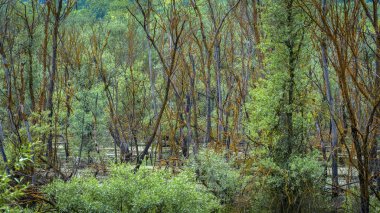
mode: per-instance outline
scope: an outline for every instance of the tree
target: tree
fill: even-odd
[[[166,82],[164,94],[164,99],[155,124],[152,135],[149,138],[144,149],[138,158],[137,164],[135,168],[137,170],[140,166],[144,158],[148,153],[149,148],[152,144],[157,133],[158,128],[166,106],[168,101],[172,81],[171,79],[176,67],[175,65],[177,61],[177,52],[182,43],[182,39],[181,36],[185,28],[186,19],[182,21],[176,9],[174,4],[169,5],[169,10],[172,15],[169,19],[169,32],[173,43],[173,47],[170,52],[170,59],[168,64],[166,61],[161,50],[158,47],[154,36],[148,31],[146,11],[141,3],[137,0],[137,5],[142,15],[143,20],[140,20],[128,7],[128,11],[135,19],[143,29],[148,39],[157,53],[164,70],[164,75],[166,75]]]
[[[338,195],[339,180],[338,179],[338,167],[337,162],[338,154],[337,150],[338,140],[338,135],[336,122],[334,119],[335,109],[333,96],[332,94],[330,81],[328,64],[327,47],[325,40],[321,40],[321,57],[323,73],[323,77],[325,85],[327,100],[329,106],[330,116],[330,122],[331,144],[331,151],[332,173],[332,181],[333,187],[332,194],[333,198],[337,197]],[[327,8],[326,1],[324,0],[322,2],[322,7],[323,15],[325,16],[327,12]]]
[[[307,143],[311,137],[305,133],[311,129],[313,109],[313,96],[317,94],[309,81],[309,71],[311,67],[310,41],[308,34],[308,20],[303,12],[296,4],[294,0],[279,1],[275,0],[267,2],[262,16],[263,20],[263,29],[266,34],[263,43],[262,51],[265,55],[264,72],[255,89],[251,90],[252,99],[249,103],[250,117],[251,122],[249,122],[251,132],[250,136],[255,147],[251,161],[253,176],[261,180],[266,184],[265,189],[266,194],[264,200],[272,196],[275,201],[268,208],[277,208],[284,212],[294,212],[298,209],[307,209],[309,204],[304,203],[303,196],[314,196],[309,199],[317,199],[320,193],[318,187],[309,190],[317,190],[308,195],[304,186],[311,184],[316,186],[321,184],[311,176],[319,177],[322,173],[317,169],[309,176],[304,178],[305,183],[298,185],[298,181],[292,181],[290,177],[297,176],[309,167],[319,168],[315,155],[309,149]],[[304,164],[300,164],[299,159],[305,159]]]
[[[58,39],[59,33],[59,28],[61,24],[62,20],[64,20],[70,13],[75,4],[75,0],[72,0],[65,2],[62,0],[52,2],[48,0],[47,4],[53,16],[54,20],[52,38],[52,46],[51,71],[49,74],[49,79],[47,99],[47,109],[49,112],[50,127],[52,128],[53,124],[53,97],[55,85],[55,80],[58,67],[57,66]],[[53,138],[53,134],[52,130],[50,130],[47,141],[47,150],[48,160],[53,163],[54,163],[53,143],[52,142]],[[49,17],[49,12],[48,15]]]
[[[369,212],[369,206],[370,198],[369,191],[372,187],[370,173],[370,152],[377,140],[375,130],[377,125],[374,121],[378,118],[378,108],[380,99],[378,93],[373,91],[370,84],[376,81],[373,76],[365,74],[372,69],[369,65],[368,52],[372,51],[371,44],[367,42],[366,34],[361,32],[363,25],[367,22],[366,17],[361,15],[363,3],[359,2],[340,2],[336,4],[327,3],[327,15],[323,15],[324,8],[319,1],[309,1],[310,4],[302,3],[303,8],[332,46],[329,56],[329,60],[334,68],[343,102],[345,108],[347,112],[349,121],[347,129],[340,129],[340,135],[347,131],[351,136],[351,140],[354,147],[354,152],[357,162],[353,162],[353,157],[350,153],[350,161],[357,170],[359,179],[360,191],[360,206],[361,212]],[[343,145],[349,150],[350,146],[346,141]],[[375,53],[373,57],[376,61],[378,56]],[[365,8],[368,5],[364,4]]]

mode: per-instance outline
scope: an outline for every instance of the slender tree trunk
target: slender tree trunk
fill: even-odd
[[[320,126],[318,119],[317,119],[315,123],[317,131],[319,135],[320,144],[323,157],[324,165],[324,178],[325,176],[324,180],[326,180],[327,176],[327,159],[326,150],[325,141],[324,141]]]
[[[360,213],[369,213],[369,195],[368,168],[368,162],[365,162],[369,159],[368,158],[365,153],[366,153],[365,149],[368,147],[364,146],[363,145],[364,149],[362,149],[361,144],[359,140],[359,135],[358,131],[355,127],[351,127],[351,134],[353,138],[353,142],[355,146],[357,158],[358,160],[358,173],[360,189],[360,195],[361,205],[360,203],[361,209]]]
[[[34,153],[34,145],[32,139],[32,135],[31,135],[29,122],[26,115],[25,110],[24,112],[25,106],[25,96],[26,92],[25,89],[24,70],[24,64],[22,64],[20,71],[20,83],[21,85],[19,90],[18,93],[16,88],[16,94],[18,98],[19,102],[19,109],[18,113],[20,117],[20,118],[23,122],[26,130],[28,143],[30,143],[31,147],[32,160],[34,163],[34,157],[35,159]],[[34,165],[34,164],[31,165],[31,171],[32,183],[34,186],[35,182]]]
[[[114,140],[114,162],[116,165],[118,161],[116,160],[118,159],[117,154],[117,147],[118,145],[116,144],[119,144],[119,139],[115,135],[113,131],[114,128],[112,126],[112,121],[109,125],[109,131],[111,135]]]
[[[187,104],[186,109],[186,118],[187,134],[187,138],[183,141],[187,142],[185,143],[186,149],[186,153],[185,151],[184,155],[187,159],[189,156],[189,151],[190,145],[192,142],[192,134],[191,121],[192,109],[191,96],[188,91],[188,93],[186,96],[186,100]],[[191,91],[190,92],[191,94]]]
[[[38,107],[39,113],[40,115],[45,108],[45,102],[47,79],[46,74],[48,69],[47,66],[47,52],[48,44],[49,32],[50,10],[50,6],[48,6],[44,25],[44,38],[42,48],[43,53],[42,54],[43,74],[42,82],[40,90],[39,105],[39,109]],[[44,139],[43,142],[45,142]]]
[[[216,38],[217,40],[214,47],[214,54],[215,66],[216,78],[217,88],[216,86],[217,92],[217,105],[218,111],[217,109],[218,115],[218,143],[222,143],[222,136],[224,131],[223,124],[223,108],[222,97],[221,74],[221,70],[220,51],[220,38]]]
[[[148,62],[150,78],[150,90],[151,94],[152,102],[151,102],[154,114],[153,120],[154,118],[154,121],[157,117],[158,115],[158,110],[157,99],[155,90],[156,74],[153,68],[152,55],[152,46],[149,40],[147,38],[148,58]],[[160,160],[162,157],[162,146],[160,138],[161,133],[160,129],[161,131],[160,125],[157,130],[157,136],[158,134],[157,141],[157,146],[159,146],[158,152],[158,159]],[[151,0],[148,0],[148,14],[147,18],[149,23],[150,18],[151,4]],[[147,24],[147,31],[150,35],[150,24]],[[137,152],[137,156],[139,156],[138,154]]]
[[[360,203],[362,213],[369,213],[369,196],[368,167],[368,144],[363,144],[360,138],[359,134],[358,122],[356,114],[349,95],[349,91],[346,76],[346,65],[343,61],[339,61],[340,65],[340,70],[338,70],[338,74],[339,84],[342,94],[342,96],[348,112],[351,126],[351,133],[353,141],[354,146],[356,151],[356,155],[358,162],[358,166],[357,168],[359,175],[360,194],[361,204]]]
[[[150,78],[150,89],[152,101],[152,106],[154,114],[153,120],[155,120],[157,118],[158,114],[157,104],[157,100],[155,92],[155,85],[156,75],[153,69],[152,60],[152,50],[151,45],[148,40],[147,48],[148,46],[148,59]],[[158,159],[161,159],[162,155],[162,150],[160,147],[158,150]],[[161,141],[158,139],[161,137],[158,137],[157,141],[157,145],[160,146],[161,146]],[[160,135],[160,127],[159,125],[157,132],[158,130],[158,133],[156,134]],[[149,31],[149,26],[148,29]]]
[[[68,129],[70,124],[69,121],[71,115],[70,96],[70,92],[69,94],[70,88],[68,83],[69,79],[69,74],[67,66],[65,68],[65,79],[66,97],[65,101],[66,109],[65,128],[65,154],[66,162],[67,162],[70,155],[69,148]]]
[[[289,62],[288,60],[289,66],[288,73],[289,77],[288,86],[288,102],[287,104],[289,108],[286,113],[286,125],[288,137],[287,146],[287,154],[289,157],[292,153],[294,136],[293,125],[293,110],[295,83],[295,70],[296,62],[295,43],[294,38],[291,37],[285,42],[286,44],[289,56]],[[287,25],[289,29],[293,29],[294,20],[293,7],[293,0],[290,0],[287,4]]]
[[[192,71],[193,72],[189,73],[190,77],[190,85],[192,101],[193,108],[192,106],[193,111],[194,123],[194,132],[195,134],[194,143],[195,141],[193,149],[194,155],[196,155],[198,154],[199,146],[199,139],[198,126],[197,103],[195,83],[196,75],[196,68],[194,58],[190,53],[189,55],[192,67]]]
[[[52,59],[51,57],[52,67],[51,71],[49,74],[48,96],[47,99],[47,108],[49,112],[48,117],[49,117],[50,129],[48,137],[47,145],[48,155],[48,159],[53,165],[53,157],[54,155],[53,150],[53,146],[52,142],[53,138],[52,128],[53,120],[53,96],[54,92],[55,78],[57,70],[57,56],[58,38],[59,28],[60,24],[61,12],[63,1],[64,0],[60,0],[56,3],[58,3],[54,16],[55,19],[54,22],[52,38]]]
[[[253,31],[255,40],[255,44],[256,48],[255,49],[255,53],[257,57],[258,61],[258,67],[261,71],[263,68],[263,62],[264,58],[263,54],[260,49],[259,46],[261,43],[261,39],[259,27],[259,15],[258,4],[258,0],[252,0],[253,10]]]
[[[211,136],[211,114],[212,110],[211,105],[211,70],[210,65],[211,53],[208,43],[207,45],[207,41],[206,34],[204,28],[204,24],[202,16],[202,14],[199,9],[197,5],[196,1],[192,1],[192,6],[198,17],[200,25],[201,37],[202,35],[203,50],[201,47],[201,51],[205,51],[205,58],[201,59],[205,61],[203,64],[206,70],[205,82],[206,90],[206,131],[204,139],[204,143],[206,144],[210,142]],[[213,8],[208,0],[209,6],[209,10]]]
[[[135,169],[135,171],[137,171],[141,165],[144,158],[148,153],[149,149],[152,144],[157,133],[158,128],[160,124],[161,119],[163,115],[169,98],[170,86],[170,77],[169,75],[166,83],[164,100],[162,104],[161,109],[156,120],[156,122],[154,128],[153,133],[150,137],[144,149],[141,154],[141,155],[138,159]]]
[[[12,106],[13,102],[12,97],[12,89],[11,74],[12,76],[11,70],[11,66],[8,62],[5,53],[3,44],[0,40],[0,54],[2,59],[2,63],[5,73],[6,88],[7,100],[7,112],[12,130],[16,135],[19,143],[21,146],[22,141],[21,136],[19,132],[19,130],[15,122],[12,110]]]
[[[82,152],[84,143],[84,120],[85,114],[83,114],[82,119],[82,123],[81,121],[82,126],[81,131],[81,141],[80,146],[78,159],[78,163],[77,168],[80,165],[81,161]]]
[[[98,93],[96,94],[95,105],[95,109],[93,113],[93,132],[92,134],[95,145],[96,151],[99,155],[100,154],[99,145],[98,146],[97,135],[97,124],[98,126],[97,118],[98,112],[97,114],[98,110]]]
[[[29,85],[28,83],[29,92],[31,103],[31,110],[34,111],[35,107],[35,99],[34,92],[34,88],[33,65],[33,55],[32,51],[34,38],[33,35],[29,35],[29,39],[28,54],[28,62],[29,66],[28,73],[28,79]]]
[[[24,119],[24,124],[26,129],[28,141],[31,145],[31,152],[32,158],[32,162],[34,162],[35,158],[35,150],[34,143],[33,143],[31,134],[30,129],[29,121],[25,118]],[[36,183],[36,179],[34,165],[33,163],[31,170],[32,169],[31,173],[32,177],[32,184],[34,185]]]
[[[211,115],[212,111],[211,100],[211,73],[209,65],[207,68],[206,81],[206,102],[207,106],[206,117],[206,132],[204,140],[204,143],[207,145],[210,141],[211,143]]]
[[[330,124],[331,146],[331,151],[330,149],[331,154],[332,172],[332,186],[333,184],[332,193],[332,197],[334,198],[338,196],[339,181],[338,178],[338,154],[337,149],[338,139],[338,135],[336,123],[333,117],[335,113],[334,101],[331,90],[329,74],[328,65],[328,60],[326,42],[322,41],[321,45],[322,57],[322,64],[323,74],[325,85],[327,99],[329,107],[330,115]],[[322,0],[322,8],[323,14],[326,14],[326,0]]]
[[[4,149],[4,137],[2,125],[1,120],[0,121],[0,152],[5,165],[5,170],[8,176],[10,174],[10,170],[9,170],[7,157]]]

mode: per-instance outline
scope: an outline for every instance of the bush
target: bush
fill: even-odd
[[[193,160],[191,165],[192,169],[196,172],[198,180],[211,192],[221,200],[222,204],[233,204],[237,196],[241,191],[244,184],[244,178],[240,174],[239,170],[233,166],[233,159],[230,159],[228,163],[225,156],[223,153],[218,153],[212,150],[205,149],[201,151],[198,155],[196,159]]]
[[[10,162],[8,163],[8,167],[11,168],[9,174],[6,173],[0,174],[0,212],[19,212],[23,211],[19,205],[17,201],[23,196],[25,191],[29,185],[24,177],[20,177],[22,178],[17,178],[15,174],[16,172],[23,171],[32,164],[30,150],[30,145],[26,144],[27,145],[20,146],[22,147],[16,151],[18,152],[13,152],[15,158]],[[3,168],[0,168],[5,170],[6,164],[1,164]]]
[[[250,167],[252,178],[250,182],[251,186],[252,208],[270,212],[281,209],[285,212],[316,212],[325,211],[327,206],[326,197],[330,196],[323,193],[323,168],[317,159],[318,153],[312,153],[298,156],[296,155],[289,158],[288,164],[284,165],[278,163],[271,158],[266,151],[261,150],[260,152],[255,152],[252,156]]]
[[[131,166],[115,166],[111,171],[111,175],[106,180],[100,181],[94,178],[88,178],[74,179],[67,183],[57,180],[44,188],[45,193],[51,198],[55,200],[58,212],[70,212],[74,211],[78,212],[211,212],[219,208],[218,200],[211,194],[207,192],[205,188],[197,183],[193,174],[189,171],[185,171],[175,176],[166,171],[154,171],[142,168],[135,175]]]
[[[12,182],[13,182],[12,178],[10,175],[2,174],[4,175],[0,175],[0,211],[7,211],[16,206],[17,206],[17,199],[24,195],[23,191],[25,190],[27,186],[21,183],[14,186],[13,186]],[[16,179],[13,180],[19,183],[20,181]]]
[[[345,212],[359,212],[361,211],[360,206],[360,191],[358,186],[355,186],[347,190],[345,190],[345,199],[343,203],[342,204],[341,209]],[[375,195],[370,195],[370,212],[380,212],[380,202],[378,198],[377,199]]]

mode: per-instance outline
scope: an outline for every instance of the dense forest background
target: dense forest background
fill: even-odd
[[[350,0],[93,0],[0,0],[0,155],[0,209],[5,211],[58,212],[358,212],[364,213],[380,211],[380,159],[378,145],[380,141],[380,29],[378,1]]]

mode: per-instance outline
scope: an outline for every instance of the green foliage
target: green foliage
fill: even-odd
[[[251,99],[247,106],[251,120],[248,124],[250,132],[252,138],[265,145],[276,153],[274,157],[276,161],[281,161],[285,164],[290,154],[302,154],[306,152],[306,145],[308,138],[307,130],[314,128],[314,106],[319,96],[312,86],[309,75],[309,71],[312,63],[310,50],[312,49],[311,42],[305,24],[307,21],[302,11],[288,0],[284,1],[273,0],[266,2],[263,14],[263,28],[267,34],[261,45],[262,52],[266,52],[264,69],[265,74],[265,78],[260,79],[256,88],[250,91]]]
[[[232,165],[233,159],[230,159],[228,163],[224,153],[218,153],[212,150],[207,149],[201,151],[198,155],[196,159],[193,160],[192,165],[192,169],[197,173],[197,177],[200,182],[207,187],[209,191],[219,198],[223,204],[233,204],[233,203],[245,184],[244,177],[241,177],[239,170]]]
[[[252,153],[248,170],[252,176],[251,183],[252,208],[264,211],[269,211],[281,208],[288,212],[293,212],[298,209],[302,212],[316,212],[324,210],[327,207],[326,202],[327,195],[323,193],[323,168],[321,164],[318,160],[319,153],[315,152],[305,156],[292,156],[289,160],[288,167],[285,168],[274,161],[273,157],[267,150],[261,149],[260,151]]]
[[[11,173],[10,175],[3,173],[0,177],[0,211],[4,211],[6,212],[19,210],[17,200],[24,195],[24,191],[28,186],[28,184],[23,182],[25,182],[22,177],[20,178],[15,178]],[[10,165],[15,171],[19,171],[24,169],[31,161],[31,157],[29,153],[29,148],[23,148],[18,152],[19,156],[15,162]]]
[[[326,207],[323,190],[322,166],[318,160],[319,154],[312,151],[316,114],[321,117],[321,135],[326,136],[330,122],[330,109],[321,104],[324,91],[320,66],[318,45],[322,37],[312,24],[296,0],[278,0],[256,1],[258,9],[254,11],[253,1],[197,1],[200,16],[195,9],[195,2],[188,0],[140,1],[141,8],[132,0],[79,0],[68,17],[61,15],[58,40],[57,70],[53,92],[53,112],[45,111],[52,64],[52,38],[50,34],[54,31],[54,8],[48,13],[48,7],[41,1],[37,4],[27,1],[4,1],[0,5],[0,21],[5,29],[2,41],[8,63],[0,66],[1,98],[0,116],[9,119],[8,110],[12,112],[16,129],[10,121],[5,121],[5,137],[4,145],[9,167],[14,171],[21,170],[26,177],[22,181],[6,175],[0,176],[0,205],[10,211],[18,207],[15,201],[21,196],[32,171],[38,176],[48,167],[45,163],[46,142],[52,135],[55,155],[50,163],[63,171],[71,169],[70,158],[63,160],[65,147],[71,157],[86,156],[96,169],[118,150],[119,142],[127,142],[131,155],[131,163],[137,159],[137,152],[152,133],[153,125],[157,120],[154,112],[163,107],[165,82],[170,79],[169,97],[149,154],[165,161],[166,156],[178,154],[185,135],[191,133],[190,147],[203,140],[207,119],[207,95],[203,91],[209,79],[211,93],[211,137],[216,138],[219,121],[217,85],[221,90],[224,134],[240,152],[247,133],[254,144],[247,144],[247,156],[243,170],[234,164],[237,160],[211,150],[202,150],[191,162],[190,168],[174,176],[166,171],[154,171],[143,168],[135,174],[130,166],[115,166],[109,176],[100,180],[92,177],[89,167],[83,170],[81,166],[77,177],[68,182],[56,181],[46,187],[45,192],[57,205],[57,211],[64,212],[210,212],[223,208],[244,211],[249,207],[253,211],[324,211]],[[355,212],[359,202],[354,195],[347,195],[345,210]],[[4,67],[11,67],[11,95],[8,99]],[[217,82],[216,44],[220,40],[220,71],[222,83]],[[337,97],[335,108],[345,119],[344,103]],[[176,25],[183,22],[184,30],[177,47],[173,46],[180,28]],[[339,94],[336,76],[331,75],[333,96]],[[337,57],[328,41],[327,50],[331,63]],[[24,117],[29,121],[32,144],[27,138]],[[173,72],[169,77],[162,66],[173,63]],[[363,19],[367,32],[375,33],[371,24]],[[156,45],[150,45],[144,30],[148,30]],[[95,140],[100,152],[92,161],[91,154],[95,149]],[[373,54],[363,57],[358,53],[359,59],[371,61]],[[372,197],[371,204],[376,212],[379,206]],[[195,86],[192,92],[189,78],[194,78]],[[157,48],[163,57],[164,64],[153,47]],[[32,91],[36,104],[31,108]],[[255,63],[262,56],[263,64]],[[0,170],[5,169],[5,164],[0,164]],[[66,12],[68,2],[63,0]],[[376,47],[370,40],[368,46]],[[210,79],[205,76],[211,71]],[[133,14],[126,11],[127,6]]]
[[[358,187],[356,186],[352,187],[345,191],[345,199],[343,203],[342,204],[341,209],[345,212],[359,212],[361,211],[360,206],[360,192]],[[380,212],[380,201],[375,195],[371,195],[370,198],[370,212]]]
[[[11,206],[16,205],[17,205],[16,200],[25,194],[23,192],[26,188],[27,186],[23,184],[18,184],[14,186],[12,186],[12,182],[20,183],[20,180],[16,179],[13,179],[10,175],[4,174],[3,173],[0,177],[0,210],[2,211],[9,210]]]
[[[308,75],[311,63],[311,42],[305,28],[306,19],[304,13],[290,0],[281,1],[271,0],[266,3],[263,15],[263,29],[267,34],[261,47],[262,51],[266,53],[265,70],[266,74],[264,78],[260,80],[256,88],[251,91],[252,100],[247,107],[251,113],[252,122],[248,124],[251,136],[257,143],[248,165],[248,170],[252,177],[251,183],[252,203],[253,208],[265,211],[271,211],[282,208],[286,212],[310,212],[321,211],[326,207],[323,192],[323,167],[318,160],[319,153],[315,152],[310,153],[307,144],[310,139],[307,130],[313,129],[315,112],[316,92],[312,87]]]
[[[143,168],[134,174],[132,166],[121,166],[114,166],[109,177],[101,181],[94,178],[76,178],[67,183],[58,180],[47,186],[44,190],[48,195],[56,201],[58,212],[65,212],[79,211],[86,212],[210,212],[219,208],[218,202],[214,196],[207,192],[205,188],[197,183],[193,174],[187,170],[175,176],[171,176],[167,171],[154,171]]]

